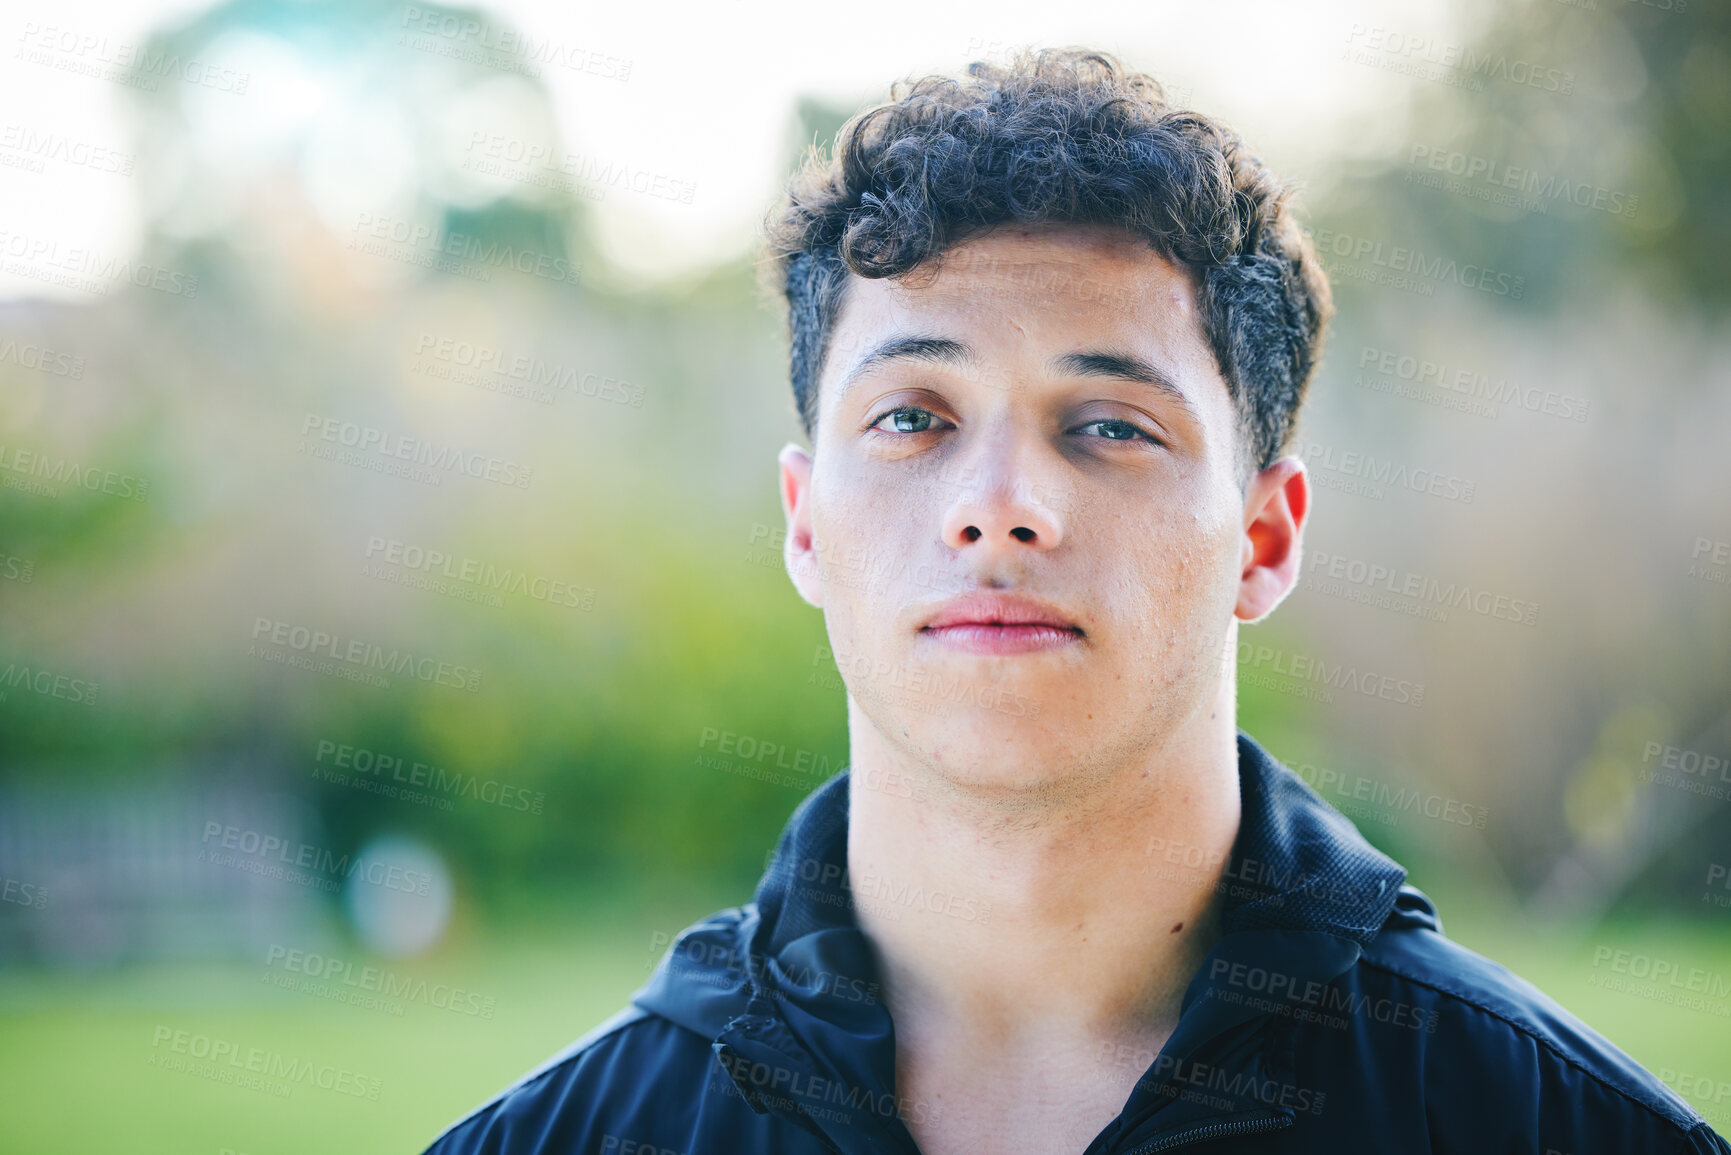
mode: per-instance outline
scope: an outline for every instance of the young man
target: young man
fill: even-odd
[[[1649,1073],[1523,980],[1446,939],[1432,904],[1385,855],[1234,724],[1236,630],[1271,613],[1296,581],[1310,496],[1301,462],[1283,454],[1330,312],[1328,288],[1275,180],[1217,123],[1164,107],[1154,83],[1095,53],[1052,52],[908,85],[843,129],[835,163],[808,165],[770,228],[772,278],[790,305],[794,397],[812,448],[781,451],[787,566],[799,594],[822,611],[847,694],[851,765],[798,806],[753,900],[688,928],[629,1007],[447,1131],[433,1153],[1141,1153],[1195,1146],[1218,1152],[1731,1152],[1692,1109]]]

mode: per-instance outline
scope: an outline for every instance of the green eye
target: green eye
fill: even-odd
[[[1089,423],[1080,428],[1100,428],[1103,438],[1113,440],[1134,440],[1140,437],[1153,441],[1152,437],[1130,422],[1122,420],[1109,419]]]
[[[889,411],[872,423],[874,428],[880,425],[886,418],[892,420],[894,432],[907,433],[925,432],[930,429],[933,415],[929,411],[915,407],[903,407]]]

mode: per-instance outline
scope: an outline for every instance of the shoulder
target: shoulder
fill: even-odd
[[[706,1083],[717,1083],[720,1072],[707,1039],[639,1007],[630,1005],[448,1127],[428,1148],[425,1155],[504,1155],[543,1150],[582,1151],[654,1150],[663,1145],[680,1151],[694,1130]],[[724,1097],[724,1088],[712,1085],[709,1090]]]
[[[1417,1057],[1410,1074],[1422,1082],[1427,1111],[1438,1108],[1439,1128],[1464,1131],[1513,1117],[1528,1130],[1539,1151],[1657,1150],[1731,1152],[1690,1105],[1655,1075],[1531,983],[1501,965],[1447,938],[1430,921],[1391,918],[1389,926],[1364,950],[1352,980],[1376,1007],[1366,1016],[1405,1024],[1406,1030],[1379,1031],[1381,1052],[1407,1050]]]
[[[537,1066],[446,1129],[427,1150],[426,1155],[505,1155],[553,1150],[614,1155],[686,1152],[713,1141],[734,1150],[769,1150],[772,1146],[772,1119],[753,1112],[715,1056],[713,1040],[745,1005],[738,995],[744,976],[733,956],[740,927],[755,923],[755,909],[750,905],[715,912],[676,935],[651,980],[633,995],[628,1006]]]

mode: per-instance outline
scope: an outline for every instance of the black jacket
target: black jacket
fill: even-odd
[[[1444,937],[1432,902],[1318,795],[1241,731],[1238,738],[1243,820],[1225,876],[1224,932],[1185,992],[1178,1024],[1159,1055],[1102,1054],[1101,1077],[1120,1081],[1127,1099],[1119,1115],[1087,1145],[1087,1155],[1137,1155],[1193,1145],[1211,1152],[1584,1155],[1731,1152],[1693,1109],[1645,1069],[1527,982]],[[429,1155],[706,1155],[917,1152],[907,1125],[931,1107],[895,1096],[893,1029],[846,877],[848,781],[844,770],[796,809],[751,903],[717,913],[683,932],[629,1006],[450,1128],[429,1149]],[[860,900],[943,908],[956,917],[991,917],[971,901],[880,888]],[[1155,847],[1150,868],[1184,869],[1183,854]]]

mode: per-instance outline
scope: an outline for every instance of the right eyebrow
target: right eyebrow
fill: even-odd
[[[977,356],[970,346],[949,338],[905,335],[891,338],[879,344],[854,364],[837,387],[837,399],[860,379],[887,363],[902,360],[966,367],[977,365]]]

